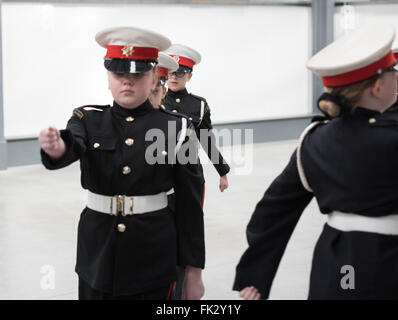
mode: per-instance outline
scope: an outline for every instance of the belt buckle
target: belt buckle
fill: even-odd
[[[120,215],[125,216],[124,205],[125,200],[125,196],[123,195],[117,195],[116,198],[116,208],[117,214],[122,214]]]
[[[126,196],[124,195],[117,195],[110,198],[110,214],[113,215],[118,216],[116,215],[121,214],[122,216],[126,216],[125,207]],[[129,212],[128,214],[133,215],[134,197],[130,196],[132,197],[128,197],[129,201]],[[113,213],[113,201],[114,197],[116,201],[116,211],[114,215]]]
[[[132,215],[133,215],[134,199],[134,197],[132,196],[130,197],[129,198],[129,214]]]

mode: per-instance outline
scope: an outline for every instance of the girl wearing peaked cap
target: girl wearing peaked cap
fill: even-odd
[[[194,49],[185,45],[179,44],[173,44],[165,52],[177,62],[179,66],[178,70],[174,72],[170,72],[167,83],[168,89],[166,96],[163,101],[163,106],[172,112],[178,112],[188,117],[194,124],[197,138],[220,176],[219,184],[219,188],[221,192],[228,188],[228,182],[227,175],[231,169],[216,146],[214,135],[212,131],[212,125],[209,106],[204,98],[188,92],[186,86],[191,79],[194,66],[201,62],[201,55]],[[184,270],[179,269],[175,294],[177,300],[181,295],[180,285],[182,281]],[[203,175],[203,180],[202,185],[203,189],[202,194],[203,204],[205,195],[205,180]],[[202,175],[203,170],[201,166]]]
[[[178,112],[187,116],[191,119],[195,126],[197,137],[201,137],[200,132],[204,133],[204,138],[199,140],[203,147],[209,158],[212,162],[220,177],[219,189],[223,192],[228,186],[228,182],[227,175],[231,169],[224,159],[215,144],[214,137],[211,131],[213,127],[211,121],[210,108],[205,98],[187,92],[186,84],[191,80],[194,66],[201,62],[201,56],[196,50],[181,44],[174,44],[164,52],[170,55],[179,65],[178,70],[169,74],[168,83],[168,90],[165,98],[162,103],[167,109],[173,112]]]
[[[246,299],[267,298],[280,261],[289,239],[303,211],[312,199],[316,199],[321,213],[327,217],[327,221],[317,242],[313,256],[308,299],[398,299],[398,181],[398,115],[383,113],[396,100],[397,84],[397,74],[394,68],[396,62],[391,47],[395,34],[393,27],[381,24],[376,24],[356,30],[338,39],[323,49],[309,60],[307,67],[322,78],[327,91],[319,98],[319,107],[325,114],[324,118],[318,116],[312,124],[302,134],[297,148],[282,173],[273,181],[256,207],[247,227],[248,248],[237,266],[233,290],[239,290],[242,297]]]
[[[203,293],[201,270],[204,266],[203,214],[199,186],[201,178],[197,162],[182,164],[179,159],[181,146],[192,143],[185,133],[190,128],[185,118],[154,109],[148,99],[158,82],[156,71],[159,51],[167,49],[170,45],[169,39],[155,32],[131,27],[120,27],[103,30],[96,35],[97,42],[106,49],[104,64],[108,72],[109,88],[114,100],[113,105],[93,105],[76,108],[65,129],[61,130],[51,127],[42,131],[39,138],[42,161],[45,167],[51,170],[65,167],[80,159],[82,188],[87,189],[87,205],[81,214],[78,229],[76,272],[79,276],[79,299],[170,299],[176,277],[175,267],[177,262],[188,270],[185,280],[185,296],[189,299],[199,299]],[[152,142],[147,140],[147,133],[153,130],[162,133],[166,140],[161,150],[147,154]],[[175,214],[167,207],[167,192],[173,188],[175,193]],[[169,126],[182,133],[175,137],[169,131]],[[176,146],[169,150],[168,145]]]
[[[159,52],[158,64],[157,68],[158,82],[156,88],[152,92],[149,98],[154,108],[159,108],[162,100],[166,95],[167,90],[165,86],[168,78],[168,74],[174,72],[178,69],[178,63],[172,58],[165,53]]]

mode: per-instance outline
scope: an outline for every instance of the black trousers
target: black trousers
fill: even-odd
[[[170,300],[172,297],[172,293],[174,288],[175,282],[167,286],[155,289],[145,292],[137,294],[121,296],[114,296],[109,293],[99,291],[93,288],[87,283],[79,277],[79,300]]]
[[[185,268],[183,267],[177,266],[176,269],[176,273],[177,277],[174,290],[173,293],[173,297],[172,295],[173,300],[182,300],[182,291],[183,283],[185,276]],[[169,206],[173,211],[175,207],[174,203],[175,199],[174,198],[174,194],[168,196],[168,202]],[[202,203],[202,209],[204,205],[205,191],[205,184],[203,184],[202,195],[201,193]]]

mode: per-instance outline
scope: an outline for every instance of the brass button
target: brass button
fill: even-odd
[[[97,143],[94,143],[93,147],[96,148],[100,147],[100,144],[96,142]]]
[[[165,156],[167,156],[168,152],[167,154],[167,151],[162,151],[162,155]]]
[[[130,116],[125,119],[127,120],[125,121],[130,122],[134,121],[134,118]]]
[[[193,118],[189,117],[189,120],[192,121],[192,119]]]
[[[376,122],[376,119],[374,118],[370,118],[369,121],[370,124],[372,124]]]
[[[130,173],[131,172],[131,168],[128,166],[124,166],[123,169],[123,171],[122,171],[124,175],[126,175]]]
[[[172,112],[176,113],[178,111],[176,110],[172,110]]]
[[[178,98],[176,100],[177,103],[180,103],[181,100]]]
[[[167,110],[166,109],[164,105],[160,105],[160,106],[163,110]]]
[[[124,232],[126,230],[126,226],[123,224],[118,224],[117,228],[119,232]]]
[[[128,138],[125,140],[125,144],[129,146],[132,146],[134,143],[134,139],[130,138]]]

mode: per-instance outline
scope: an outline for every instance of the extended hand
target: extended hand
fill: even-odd
[[[201,275],[202,269],[193,267],[191,266],[187,266],[186,269],[185,276],[183,284],[182,293],[182,300],[199,300],[204,294],[204,286]]]
[[[65,152],[66,149],[65,144],[63,140],[60,135],[60,131],[58,130],[54,127],[50,127],[47,129],[45,129],[41,131],[38,139],[41,149],[51,157],[51,158],[56,159],[60,158]]]
[[[261,299],[261,295],[257,289],[253,286],[249,286],[251,287],[246,287],[240,291],[240,297],[244,299],[245,300],[259,300]]]
[[[225,176],[220,177],[220,181],[219,188],[222,193],[225,189],[227,189],[229,185],[228,182],[227,175],[223,175]]]

